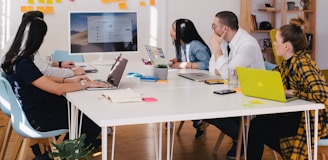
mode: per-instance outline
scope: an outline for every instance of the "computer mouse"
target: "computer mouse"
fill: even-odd
[[[142,74],[135,72],[130,72],[129,71],[128,76],[135,77],[141,77],[142,75]]]

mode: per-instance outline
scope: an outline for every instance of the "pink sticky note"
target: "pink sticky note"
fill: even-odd
[[[158,100],[156,98],[152,97],[145,97],[141,99],[145,102],[157,102]]]

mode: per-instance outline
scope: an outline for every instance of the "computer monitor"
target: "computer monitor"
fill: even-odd
[[[94,63],[102,64],[106,64],[108,61],[103,60],[103,54],[118,54],[127,52],[132,53],[137,53],[138,49],[137,26],[137,12],[131,11],[74,11],[69,13],[69,50],[70,54],[100,54],[100,58]]]

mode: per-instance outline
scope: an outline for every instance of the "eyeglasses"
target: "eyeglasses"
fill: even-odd
[[[223,27],[225,25],[219,25],[212,23],[212,29],[216,28],[217,27]]]

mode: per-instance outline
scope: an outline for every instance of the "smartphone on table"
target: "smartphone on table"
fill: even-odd
[[[224,95],[225,94],[236,93],[236,91],[234,90],[229,89],[226,89],[222,90],[215,91],[212,93],[217,94]]]

